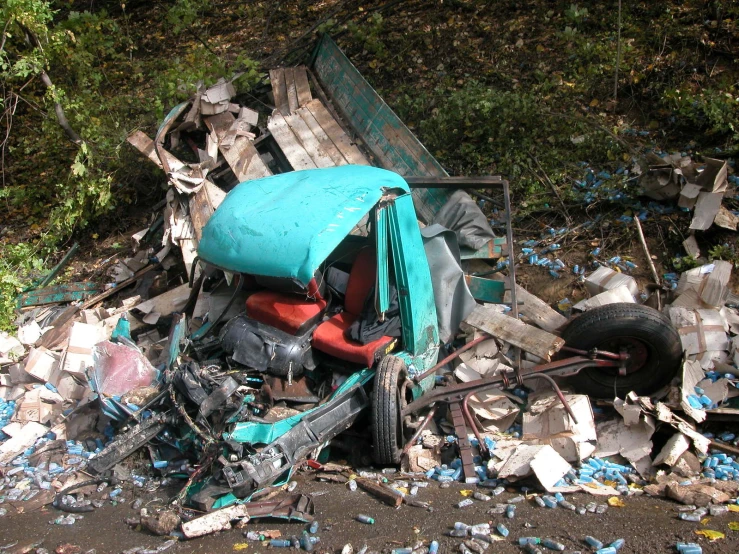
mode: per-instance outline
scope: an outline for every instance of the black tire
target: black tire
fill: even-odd
[[[377,367],[374,383],[372,409],[373,457],[376,463],[382,465],[396,465],[400,463],[404,437],[402,422],[400,413],[406,402],[405,395],[406,367],[403,360],[389,354],[381,360]]]
[[[600,307],[586,312],[572,320],[561,335],[567,346],[584,350],[597,349],[618,353],[622,348],[627,350],[632,357],[627,363],[627,375],[621,377],[616,368],[593,368],[585,369],[572,378],[572,383],[579,391],[597,398],[623,397],[632,391],[640,395],[652,394],[670,382],[680,366],[682,358],[682,348],[679,335],[667,316],[650,307],[629,303],[617,303]],[[568,356],[565,351],[562,356]]]

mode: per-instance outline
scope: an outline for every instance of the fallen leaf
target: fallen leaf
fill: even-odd
[[[589,107],[595,107],[599,105],[599,100],[596,98],[592,100],[589,105],[591,106]]]
[[[615,497],[610,497],[608,500],[608,505],[612,507],[625,507],[626,505],[622,499],[614,496]]]
[[[713,530],[705,529],[700,530],[695,530],[695,534],[704,536],[711,541],[713,541],[725,538],[725,534],[721,532]]]
[[[465,497],[469,497],[473,495],[473,491],[471,490],[466,490],[466,489],[460,491],[460,494]]]
[[[701,520],[700,519],[700,523],[703,525],[706,525],[710,520],[712,518],[708,517]]]
[[[233,545],[233,550],[236,551],[242,551],[247,549],[249,545],[247,544],[249,543],[237,543]]]
[[[733,531],[739,531],[739,522],[729,522],[728,525],[729,529]]]
[[[729,511],[732,512],[739,512],[739,505],[733,504],[731,504],[727,506]]]

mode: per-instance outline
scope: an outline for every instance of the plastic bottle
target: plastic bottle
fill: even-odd
[[[530,544],[537,545],[541,543],[541,539],[537,537],[519,537],[518,542],[519,546],[523,546],[527,544]]]
[[[463,522],[454,522],[454,527],[452,527],[456,530],[462,530],[467,531],[469,530],[471,526]]]
[[[502,537],[506,537],[509,535],[509,531],[507,527],[502,523],[500,523],[495,527],[498,532]]]
[[[486,502],[491,500],[493,498],[490,496],[486,495],[479,491],[475,491],[473,494],[473,498],[477,500]]]
[[[429,548],[429,554],[437,554],[439,549],[439,543],[435,540],[430,543]]]
[[[603,543],[597,539],[591,536],[586,536],[584,540],[588,545],[597,550],[602,548],[603,547]]]
[[[684,554],[702,554],[702,547],[696,543],[677,543],[676,546],[677,551]]]
[[[516,516],[515,515],[516,508],[515,504],[509,504],[506,509],[506,510],[505,514],[507,518],[512,519]]]
[[[375,519],[369,516],[362,514],[360,514],[356,516],[356,520],[361,523],[369,524],[373,524],[375,523]]]
[[[535,496],[534,499],[534,500],[538,506],[542,507],[546,507],[546,504],[543,499],[539,496]]]
[[[318,531],[319,527],[319,522],[315,519],[310,525],[308,529],[309,533],[314,534]]]
[[[347,486],[351,492],[355,492],[357,489],[357,484],[355,480],[353,479],[352,479],[348,481]]]
[[[270,546],[274,547],[283,548],[287,548],[292,546],[291,540],[287,539],[271,539],[270,542]]]
[[[541,539],[541,545],[551,550],[560,551],[566,550],[564,545],[555,541],[551,539]]]
[[[701,516],[696,513],[680,513],[678,518],[684,521],[696,522],[700,522],[701,518]]]
[[[307,552],[312,552],[314,544],[311,539],[307,531],[303,530],[302,535],[300,541],[300,547]]]
[[[617,551],[621,549],[625,544],[625,539],[620,538],[612,542],[609,546],[613,548]]]
[[[501,486],[497,486],[492,492],[493,496],[497,496],[504,492],[505,490],[505,488]]]
[[[597,550],[595,554],[616,554],[616,549],[612,547],[608,546]]]
[[[462,509],[470,506],[474,504],[474,502],[470,499],[465,499],[461,501],[456,505],[457,508]]]

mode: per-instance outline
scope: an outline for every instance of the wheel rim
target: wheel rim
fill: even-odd
[[[587,372],[593,380],[604,385],[611,386],[620,382],[619,386],[632,386],[631,378],[635,378],[637,373],[645,367],[649,361],[651,353],[651,348],[639,338],[631,336],[615,337],[614,338],[598,344],[596,349],[618,354],[623,351],[627,353],[629,357],[625,364],[625,375],[621,375],[618,368],[593,368]]]

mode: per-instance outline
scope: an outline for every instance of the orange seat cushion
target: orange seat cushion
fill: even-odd
[[[373,367],[375,361],[379,358],[378,354],[385,354],[384,349],[395,339],[386,336],[365,345],[347,338],[344,333],[358,317],[347,312],[342,312],[332,317],[318,326],[313,335],[313,347],[320,351],[340,359],[364,365],[369,368]]]
[[[260,291],[250,295],[246,302],[246,311],[248,317],[257,321],[291,334],[300,334],[319,322],[327,305],[326,300],[309,300],[304,297],[272,291]]]

